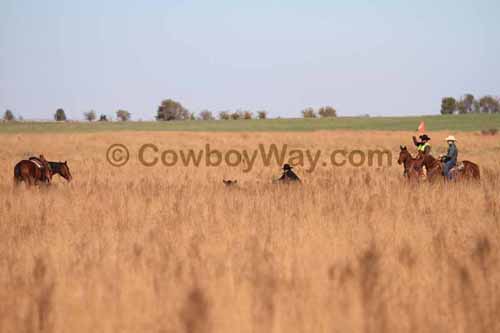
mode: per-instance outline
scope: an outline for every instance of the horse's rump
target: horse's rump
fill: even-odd
[[[470,161],[466,160],[456,164],[456,166],[449,171],[452,172],[456,175],[460,177],[462,177],[466,179],[470,179],[479,180],[480,178],[480,170],[478,165]]]
[[[22,160],[16,164],[14,168],[14,179],[16,183],[23,181],[27,182],[30,184],[39,180],[42,180],[42,174],[43,166],[41,166],[33,160]]]
[[[480,178],[480,170],[478,165],[470,161],[465,160],[462,162],[464,167],[464,172],[465,172],[474,178],[479,180]]]

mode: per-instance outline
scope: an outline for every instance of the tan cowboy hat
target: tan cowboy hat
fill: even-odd
[[[449,135],[445,140],[446,141],[455,141],[453,142],[457,141],[455,137],[453,135]]]

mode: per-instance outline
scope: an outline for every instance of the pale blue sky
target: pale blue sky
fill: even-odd
[[[358,115],[368,113],[374,115],[434,114],[439,112],[440,98],[445,95],[458,96],[470,92],[476,95],[500,94],[500,5],[498,0],[459,1],[328,1],[312,0],[264,1],[176,1],[162,0],[78,1],[0,0],[0,112],[8,108],[26,118],[51,118],[57,108],[63,107],[71,118],[80,119],[84,111],[94,109],[97,113],[112,114],[119,108],[130,110],[134,119],[152,119],[161,100],[167,98],[177,99],[192,111],[208,110],[267,109],[273,117],[298,117],[302,109],[309,106],[334,105],[341,115]]]

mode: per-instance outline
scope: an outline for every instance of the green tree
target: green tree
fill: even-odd
[[[450,114],[454,114],[457,109],[457,101],[452,97],[445,97],[442,99],[441,106],[441,114],[445,115]]]
[[[257,112],[258,118],[259,119],[266,119],[267,117],[267,111],[263,110]]]
[[[500,102],[491,96],[487,95],[488,96],[483,96],[479,101],[479,103],[480,111],[484,113],[496,113],[500,112]]]
[[[467,109],[463,100],[459,100],[456,105],[457,109],[459,114],[465,114],[467,113]]]
[[[471,94],[465,94],[462,100],[464,105],[464,107],[467,113],[470,113],[474,111],[474,107],[475,97]]]
[[[317,117],[316,113],[313,108],[309,107],[303,110],[302,111],[303,118],[315,118]]]
[[[65,112],[62,108],[58,108],[60,109],[57,109],[54,115],[54,119],[57,121],[66,121],[67,119]]]
[[[89,110],[91,111],[86,112],[83,114],[85,119],[90,122],[94,121],[96,118],[96,112],[93,110]]]
[[[214,120],[214,117],[212,113],[208,110],[205,110],[201,111],[198,117],[201,120],[207,121],[210,120]]]
[[[232,113],[231,114],[230,116],[232,120],[237,120],[241,118],[242,118],[242,113],[240,111],[236,111]]]
[[[253,113],[250,111],[243,111],[242,116],[243,114],[243,119],[247,120],[251,120],[253,117]]]
[[[222,111],[220,112],[219,112],[218,116],[220,120],[227,120],[231,119],[231,115],[230,115],[229,111]]]
[[[473,95],[471,94],[466,94],[456,103],[457,109],[459,114],[464,114],[474,112],[475,99]]]
[[[473,102],[472,108],[472,112],[479,113],[480,111],[480,104],[478,100],[476,98]]]
[[[321,107],[318,111],[318,113],[322,118],[329,117],[336,117],[337,115],[336,109],[330,106],[323,106],[325,107]]]
[[[125,110],[119,109],[121,110],[116,111],[116,118],[121,121],[126,121],[130,120],[131,116],[131,113]]]
[[[190,118],[190,114],[188,110],[182,106],[182,104],[178,102],[171,99],[167,99],[163,101],[159,107],[158,107],[156,119],[159,121],[186,120]]]
[[[15,117],[12,111],[10,110],[6,110],[3,116],[3,120],[8,121],[14,121],[15,119]]]
[[[101,115],[100,116],[99,121],[102,122],[107,122],[108,120],[107,116],[103,114]]]

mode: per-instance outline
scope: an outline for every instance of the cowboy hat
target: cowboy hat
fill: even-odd
[[[454,141],[455,143],[456,139],[453,135],[449,135],[445,140],[446,141]]]
[[[428,134],[422,134],[424,135],[420,135],[419,138],[422,140],[431,140],[431,138],[426,135]]]
[[[284,164],[283,166],[283,170],[290,170],[294,167],[292,167],[288,164]]]

